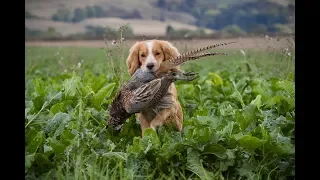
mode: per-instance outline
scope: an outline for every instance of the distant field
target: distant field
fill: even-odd
[[[162,22],[158,20],[153,20],[152,17],[159,17],[161,12],[159,8],[155,8],[150,4],[150,0],[133,1],[123,0],[111,1],[113,0],[96,0],[92,1],[84,0],[59,0],[53,1],[43,0],[45,1],[33,0],[30,1],[26,0],[25,10],[43,19],[25,19],[25,26],[31,29],[46,30],[51,26],[64,35],[72,33],[81,33],[85,32],[85,25],[93,25],[106,26],[117,29],[122,25],[129,23],[136,35],[141,35],[145,34],[150,35],[156,35],[160,36],[165,34],[166,26],[170,23],[175,29],[179,29],[183,28],[191,30],[194,30],[198,27],[188,24],[194,24],[196,20],[195,17],[183,12],[165,12],[166,21]],[[56,22],[51,20],[52,15],[55,14],[62,5],[67,8],[73,13],[76,8],[84,8],[88,5],[90,6],[97,5],[104,8],[106,10],[114,7],[126,10],[129,12],[138,9],[143,19],[132,19],[128,20],[117,18],[91,18],[78,23],[74,23]]]
[[[271,38],[261,37],[254,38],[243,38],[221,39],[217,39],[185,40],[175,40],[171,42],[182,49],[185,48],[194,48],[201,47],[212,44],[233,41],[240,41],[237,43],[229,45],[222,48],[241,49],[278,49],[285,48],[291,45],[293,40],[292,37],[275,37]],[[100,41],[60,41],[56,42],[50,41],[45,41],[25,42],[25,46],[54,46],[63,47],[67,46],[74,47],[95,47],[99,48],[113,46],[111,45],[112,39],[106,42],[102,40]],[[129,40],[124,42],[126,46],[131,46],[136,40]]]
[[[89,25],[94,26],[106,26],[115,30],[119,29],[120,26],[128,24],[132,29],[134,34],[137,35],[163,36],[167,33],[166,32],[167,25],[171,25],[175,30],[184,29],[192,30],[196,30],[197,26],[185,24],[177,21],[169,20],[164,22],[153,20],[143,19],[133,19],[127,20],[119,18],[90,18],[77,23],[55,22],[57,21],[38,19],[25,19],[25,26],[30,29],[46,31],[48,30],[48,27],[53,27],[58,32],[65,36],[70,34],[83,33],[86,31],[85,27]],[[204,30],[208,33],[214,32],[213,30],[208,29]]]

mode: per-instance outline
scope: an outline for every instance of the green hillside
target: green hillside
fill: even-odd
[[[178,34],[185,35],[200,28],[204,29],[200,33],[213,33],[219,31],[225,34],[232,34],[241,35],[273,32],[286,33],[294,33],[295,5],[294,1],[284,0],[141,0],[137,1],[119,0],[115,1],[109,0],[58,0],[54,1],[44,0],[30,0],[25,2],[26,36],[37,36],[42,33],[34,31],[45,31],[46,34],[51,27],[51,36],[64,36],[72,34],[88,34],[90,28],[95,30],[90,32],[94,36],[99,36],[102,34],[96,33],[103,27],[107,27],[114,30],[125,24],[129,25],[134,35],[161,36],[170,35],[175,36]],[[174,31],[168,27],[172,26]]]

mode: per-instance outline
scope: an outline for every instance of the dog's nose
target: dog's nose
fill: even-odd
[[[145,66],[147,66],[147,68],[151,70],[154,66],[154,64],[153,63],[149,63]]]

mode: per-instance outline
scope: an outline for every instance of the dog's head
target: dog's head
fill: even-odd
[[[176,56],[180,55],[178,49],[172,45],[172,44],[167,41],[159,40],[146,40],[148,41],[143,41],[137,42],[130,48],[129,55],[127,59],[127,66],[129,74],[132,75],[140,66],[143,71],[148,72],[155,72],[160,70],[163,71],[167,71],[165,67],[161,67],[161,63],[164,61]]]

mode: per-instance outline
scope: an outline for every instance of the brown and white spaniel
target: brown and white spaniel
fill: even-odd
[[[177,48],[173,46],[170,42],[161,40],[147,40],[137,42],[131,47],[129,51],[129,55],[126,62],[129,74],[132,76],[135,71],[140,67],[143,71],[154,72],[166,72],[170,70],[168,69],[161,65],[161,63],[173,57],[180,55],[180,54]],[[172,83],[165,98],[168,98],[174,104],[167,108],[162,108],[156,112],[152,112],[152,110],[149,110],[138,113],[138,119],[139,119],[142,132],[142,137],[144,134],[144,130],[150,127],[155,130],[156,127],[168,123],[174,123],[179,131],[182,131],[183,115],[182,108],[178,100],[176,86]],[[179,71],[180,67],[178,66],[174,68]],[[159,108],[158,106],[153,108]]]

